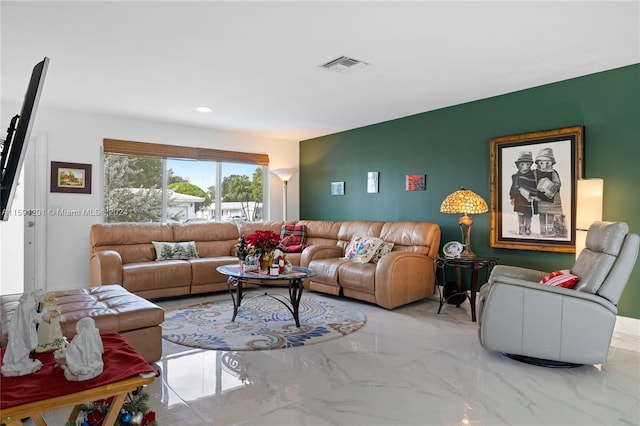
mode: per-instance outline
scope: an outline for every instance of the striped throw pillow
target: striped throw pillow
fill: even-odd
[[[546,285],[555,286],[566,288],[573,288],[579,280],[578,276],[571,274],[571,270],[558,270],[551,273],[542,278],[543,279],[539,282]]]

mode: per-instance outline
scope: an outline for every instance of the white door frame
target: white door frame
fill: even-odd
[[[46,133],[36,133],[31,135],[24,166],[25,210],[33,212],[31,216],[25,216],[24,223],[24,291],[29,292],[38,289],[47,289],[46,276],[46,243],[48,208],[47,210],[48,179],[47,151],[48,141]]]

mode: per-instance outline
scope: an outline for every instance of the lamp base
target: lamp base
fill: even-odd
[[[463,259],[472,259],[476,257],[475,253],[471,249],[470,233],[473,222],[471,218],[466,214],[459,219],[459,227],[461,231],[462,239],[462,244],[464,245],[464,249],[459,256]]]
[[[476,254],[474,252],[465,249],[462,253],[461,251],[460,258],[463,259],[472,259],[476,258]]]

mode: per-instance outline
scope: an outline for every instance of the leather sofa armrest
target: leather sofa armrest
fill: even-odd
[[[375,279],[376,286],[375,290],[376,302],[380,306],[390,309],[406,304],[408,300],[418,300],[432,295],[435,290],[435,274],[434,259],[424,254],[411,252],[393,251],[381,257],[376,266]]]
[[[307,247],[303,250],[300,261],[300,266],[307,267],[312,260],[319,259],[336,258],[343,257],[343,252],[342,248],[336,245],[328,245],[316,244]]]
[[[93,254],[90,259],[90,283],[92,287],[113,284],[117,284],[122,285],[122,259],[119,253],[114,250],[105,250]]]

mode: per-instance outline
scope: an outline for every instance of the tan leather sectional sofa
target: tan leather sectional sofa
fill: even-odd
[[[185,224],[134,223],[97,224],[92,226],[90,234],[91,269],[91,286],[118,283],[134,294],[151,299],[226,290],[227,277],[215,271],[217,266],[237,262],[235,247],[240,235],[249,235],[258,230],[270,230],[279,233],[283,224],[305,225],[307,246],[302,253],[287,253],[293,264],[310,268],[318,274],[305,282],[305,287],[311,290],[368,301],[390,309],[431,296],[435,290],[434,260],[438,253],[440,241],[440,227],[436,223],[407,221],[399,222],[351,221],[342,222],[301,220],[297,221],[273,221],[257,223],[241,223],[197,222]],[[353,235],[377,237],[394,244],[393,250],[375,263],[362,263],[341,259]],[[156,254],[152,241],[173,242],[195,241],[198,259],[156,261]]]
[[[153,299],[226,290],[227,277],[215,271],[218,266],[239,261],[233,254],[240,235],[237,226],[232,223],[198,222],[185,224],[171,223],[129,223],[95,224],[90,231],[90,285],[120,284],[130,292],[148,299]],[[156,261],[156,252],[152,241],[161,242],[176,242],[195,241],[199,258],[190,260],[168,260]]]

